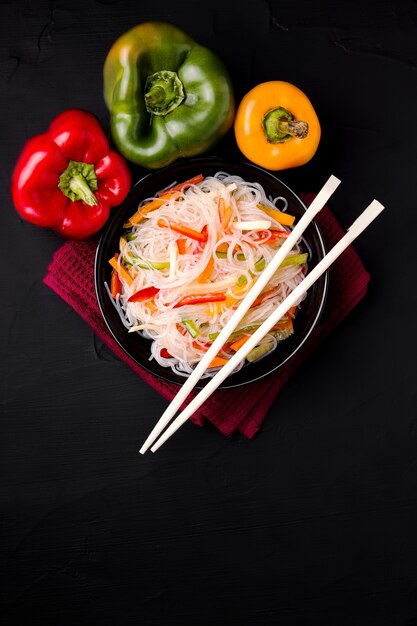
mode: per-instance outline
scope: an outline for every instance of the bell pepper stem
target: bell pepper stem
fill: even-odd
[[[164,102],[165,94],[165,90],[159,85],[154,85],[145,95],[145,99],[147,107],[152,107],[160,105]]]
[[[97,178],[95,172],[93,164],[78,162],[70,160],[68,166],[65,171],[60,175],[58,187],[66,197],[73,201],[82,201],[89,206],[96,206],[98,201],[94,193],[98,188]]]
[[[279,121],[277,124],[277,128],[279,132],[290,135],[299,139],[303,139],[307,136],[308,132],[308,123],[303,121]]]
[[[146,81],[144,98],[147,111],[154,115],[164,116],[171,112],[179,106],[185,98],[184,87],[176,72],[165,70],[161,70],[149,76]]]
[[[74,176],[70,179],[69,186],[71,190],[78,196],[79,200],[81,200],[86,204],[90,206],[94,206],[98,204],[98,202],[94,194],[91,190],[88,184],[85,179],[82,175],[79,174]]]
[[[288,141],[294,137],[300,139],[304,139],[308,133],[308,123],[301,120],[294,120],[294,117],[291,112],[282,107],[278,107],[267,112],[264,117],[262,122],[264,132],[268,142],[273,143],[280,143]]]

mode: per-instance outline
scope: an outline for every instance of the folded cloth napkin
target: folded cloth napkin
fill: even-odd
[[[353,247],[349,247],[330,268],[329,291],[326,305],[318,326],[296,355],[279,370],[247,386],[215,391],[192,417],[194,424],[203,425],[208,419],[223,435],[230,436],[236,431],[251,439],[258,431],[276,396],[290,376],[318,344],[322,341],[365,295],[370,278]],[[111,336],[101,315],[96,298],[94,283],[94,261],[97,242],[93,239],[80,242],[67,242],[55,252],[44,281],[86,321],[105,344],[138,375],[169,401],[177,394],[178,386],[161,380],[144,370],[128,357]],[[328,250],[345,234],[329,209],[325,207],[316,217]],[[307,207],[315,196],[311,194],[302,194]],[[184,406],[194,397],[197,392],[191,392]]]

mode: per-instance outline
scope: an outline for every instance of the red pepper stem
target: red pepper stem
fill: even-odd
[[[91,190],[88,184],[85,179],[82,175],[76,175],[71,178],[69,184],[70,189],[86,204],[90,206],[94,206],[98,204],[98,202],[94,194]]]
[[[96,206],[98,201],[93,192],[98,190],[98,185],[93,163],[91,164],[81,162],[69,161],[67,169],[60,175],[58,187],[71,201],[82,201],[89,206]]]

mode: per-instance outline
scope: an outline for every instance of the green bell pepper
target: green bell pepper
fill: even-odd
[[[111,134],[118,149],[129,161],[150,169],[163,167],[182,157],[189,157],[205,152],[215,145],[232,126],[235,113],[234,93],[229,73],[221,60],[207,48],[199,44],[176,26],[163,22],[147,22],[138,25],[123,34],[111,47],[104,64],[104,98],[111,115]]]

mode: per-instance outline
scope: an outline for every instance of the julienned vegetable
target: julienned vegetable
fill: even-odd
[[[12,182],[12,195],[16,209],[23,218],[36,225],[53,229],[68,239],[84,239],[99,231],[109,217],[110,208],[121,203],[129,192],[131,181],[130,171],[126,162],[119,154],[111,150],[103,129],[94,115],[82,110],[70,109],[57,116],[52,122],[47,132],[31,138],[24,146],[13,173]]]
[[[172,24],[163,22],[147,22],[138,25],[123,34],[111,47],[104,64],[104,98],[111,115],[111,130],[114,141],[120,151],[128,160],[150,169],[166,166],[180,157],[189,157],[205,152],[218,142],[232,126],[235,112],[233,88],[229,74],[222,61],[211,51],[196,42],[184,32]]]
[[[162,367],[169,367],[175,372],[188,375],[210,347],[241,301],[289,233],[295,218],[286,212],[287,202],[282,198],[284,212],[278,211],[259,186],[222,171],[212,176],[200,177],[191,185],[186,181],[143,200],[134,214],[135,221],[119,239],[119,249],[110,260],[111,267],[119,271],[122,289],[109,289],[116,309],[130,333],[139,332],[152,341],[151,354]],[[218,357],[209,366],[207,376],[226,363],[241,343],[247,340],[293,288],[301,282],[307,270],[308,256],[297,243],[283,261],[279,269],[255,300],[236,331],[232,333]],[[279,343],[294,333],[293,320],[297,307],[293,307],[271,330],[267,337],[248,354],[247,361],[255,361],[272,351]],[[154,204],[156,199],[165,197],[163,205]],[[138,214],[143,216],[137,221]]]
[[[308,97],[298,88],[290,83],[283,81],[269,81],[257,85],[244,96],[238,107],[234,124],[235,137],[240,150],[251,161],[270,170],[280,170],[300,166],[308,162],[315,154],[319,144],[321,133],[320,124],[316,113]]]

